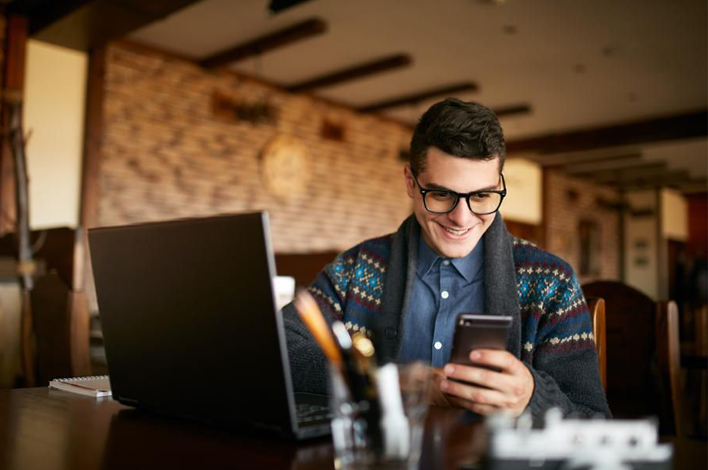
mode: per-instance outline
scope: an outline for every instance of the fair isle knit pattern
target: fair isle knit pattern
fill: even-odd
[[[534,379],[534,392],[528,407],[534,417],[540,417],[551,407],[559,407],[564,414],[587,417],[597,416],[612,417],[600,383],[598,365],[590,318],[578,281],[569,265],[557,257],[525,241],[509,235],[501,217],[497,216],[485,234],[485,310],[490,315],[507,314],[513,317],[506,349],[526,364]],[[374,337],[383,360],[397,360],[405,333],[405,317],[414,276],[420,229],[414,217],[409,217],[394,234],[366,241],[341,254],[320,273],[310,289],[328,321],[341,320],[351,332],[377,333]],[[290,303],[283,310],[293,382],[296,392],[327,393],[327,361],[309,332],[299,319],[296,311]]]
[[[594,349],[595,345],[586,305],[583,300],[581,288],[569,265],[525,240],[513,237],[515,267],[521,310],[523,352],[521,359],[532,364],[534,353],[539,349],[549,353],[559,353],[571,349]],[[390,247],[391,235],[369,241],[341,254],[326,268],[325,273],[331,283],[332,290],[313,285],[309,290],[319,301],[320,306],[336,319],[343,321],[350,331],[363,331],[369,333],[368,325],[371,315],[380,314],[384,279]]]
[[[570,350],[594,349],[595,345],[590,318],[578,281],[569,265],[558,258],[538,248],[531,243],[513,236],[514,258],[519,296],[522,327],[522,360],[532,364],[534,353],[539,349],[546,353],[560,353]]]
[[[327,310],[331,317],[343,321],[348,330],[355,332],[360,331],[369,332],[368,325],[371,315],[380,315],[387,261],[390,250],[392,235],[384,237],[370,240],[337,256],[335,260],[327,266],[324,272],[330,282],[321,288],[315,283],[310,288],[311,293],[319,300],[320,307]],[[327,290],[328,285],[333,287]],[[341,306],[346,304],[346,309]]]

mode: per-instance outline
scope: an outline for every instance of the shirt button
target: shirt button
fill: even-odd
[[[437,350],[440,350],[442,347],[442,343],[440,341],[436,341],[434,344],[434,348]]]
[[[443,263],[444,266],[449,266],[450,262],[449,260],[444,260]]]
[[[441,296],[443,299],[447,299],[449,296],[449,295],[448,291],[443,291],[441,292]]]

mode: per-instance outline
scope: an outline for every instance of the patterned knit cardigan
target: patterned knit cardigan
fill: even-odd
[[[529,407],[533,416],[537,417],[550,407],[560,407],[564,414],[584,417],[611,416],[601,385],[590,316],[577,279],[571,267],[562,260],[507,232],[499,213],[483,238],[485,245],[485,274],[486,314],[511,314],[513,319],[507,349],[524,362],[534,376],[535,388]],[[320,273],[310,289],[328,320],[339,319],[352,331],[368,331],[374,323],[379,331],[377,346],[386,358],[394,360],[400,352],[405,331],[405,317],[415,275],[420,229],[415,217],[411,216],[401,226],[396,233],[366,241],[341,254]],[[326,360],[290,304],[283,309],[294,390],[321,393],[326,392]]]

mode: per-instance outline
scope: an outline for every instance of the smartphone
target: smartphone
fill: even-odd
[[[490,368],[472,363],[469,356],[473,349],[497,349],[506,350],[508,332],[512,322],[512,317],[504,315],[487,315],[463,313],[457,316],[455,328],[450,362],[465,365],[473,365]]]

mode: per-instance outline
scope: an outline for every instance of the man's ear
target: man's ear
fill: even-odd
[[[412,199],[414,199],[415,193],[415,183],[410,165],[406,165],[404,168],[404,174],[406,182],[406,189],[408,196]]]

